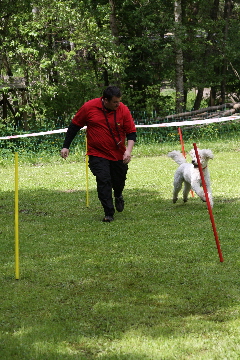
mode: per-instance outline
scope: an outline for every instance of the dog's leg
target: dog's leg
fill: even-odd
[[[208,196],[211,208],[213,207],[212,190],[211,192],[210,177],[208,171],[205,175],[205,181],[207,189]]]
[[[195,182],[191,184],[192,190],[199,196],[201,200],[205,202],[206,200],[203,188],[196,182]]]
[[[183,201],[186,202],[188,201],[188,195],[191,189],[191,184],[189,184],[189,183],[185,181],[184,183],[183,196]]]
[[[206,184],[208,196],[211,208],[213,208],[213,204],[212,193],[210,185],[208,183]]]
[[[213,208],[213,201],[211,191],[208,191],[208,196],[211,208]]]
[[[205,194],[203,188],[200,188],[202,187],[196,189],[196,186],[194,190],[194,187],[193,189],[203,202],[206,202],[206,199]],[[213,207],[213,201],[212,196],[211,189],[207,188],[208,196],[211,208]]]
[[[181,178],[175,176],[174,181],[173,197],[173,203],[176,203],[178,199],[178,194],[180,191],[182,187],[182,185],[183,179],[179,179]]]
[[[206,202],[206,199],[204,191],[200,184],[196,182],[193,182],[191,185],[191,186],[193,190],[200,198],[203,202]],[[208,194],[209,200],[211,207],[213,207],[212,193],[211,190],[209,183],[209,179],[206,175],[205,178],[205,180]]]

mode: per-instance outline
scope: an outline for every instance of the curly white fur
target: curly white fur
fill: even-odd
[[[202,187],[202,183],[194,148],[190,151],[190,155],[192,158],[192,163],[187,163],[185,158],[180,151],[175,150],[167,154],[172,158],[176,163],[180,165],[176,171],[174,176],[173,203],[175,203],[178,199],[178,194],[182,188],[182,184],[184,183],[183,196],[183,201],[187,202],[189,193],[191,189],[200,197],[202,201],[206,201],[204,191]],[[213,154],[211,150],[207,149],[200,150],[198,149],[199,158],[201,163],[208,194],[208,196],[211,207],[213,207],[213,203],[212,194],[210,183],[210,175],[207,166],[209,159],[213,159]]]

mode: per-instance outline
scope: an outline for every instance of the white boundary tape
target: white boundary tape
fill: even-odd
[[[188,126],[204,124],[217,123],[236,120],[240,118],[240,116],[236,116],[232,115],[233,116],[226,117],[207,119],[199,120],[187,121],[183,121],[166,123],[147,125],[136,125],[137,128],[166,127],[174,127],[179,126],[177,127]],[[17,135],[13,135],[4,137],[0,137],[0,140],[8,140],[18,138],[30,137],[34,137],[44,135],[48,135],[58,133],[62,133],[67,132],[68,127],[63,129],[54,130],[43,132],[33,133]],[[86,129],[86,127],[84,127],[80,130],[82,130]]]

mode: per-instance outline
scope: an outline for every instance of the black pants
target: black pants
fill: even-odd
[[[90,155],[89,158],[89,167],[91,171],[96,178],[97,186],[98,197],[104,209],[105,216],[106,215],[114,216],[113,215],[115,211],[113,203],[112,189],[114,193],[114,197],[118,197],[121,196],[125,185],[125,182],[128,169],[128,165],[124,164],[122,160],[116,161],[107,160],[107,159]]]

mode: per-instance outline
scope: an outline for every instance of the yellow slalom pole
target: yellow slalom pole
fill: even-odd
[[[18,154],[16,151],[15,156],[15,279],[18,280],[19,278],[19,218],[18,199]]]
[[[86,206],[89,207],[89,190],[88,175],[88,157],[87,153],[88,149],[87,142],[87,136],[85,136],[86,150],[86,156],[85,160],[86,164]]]

